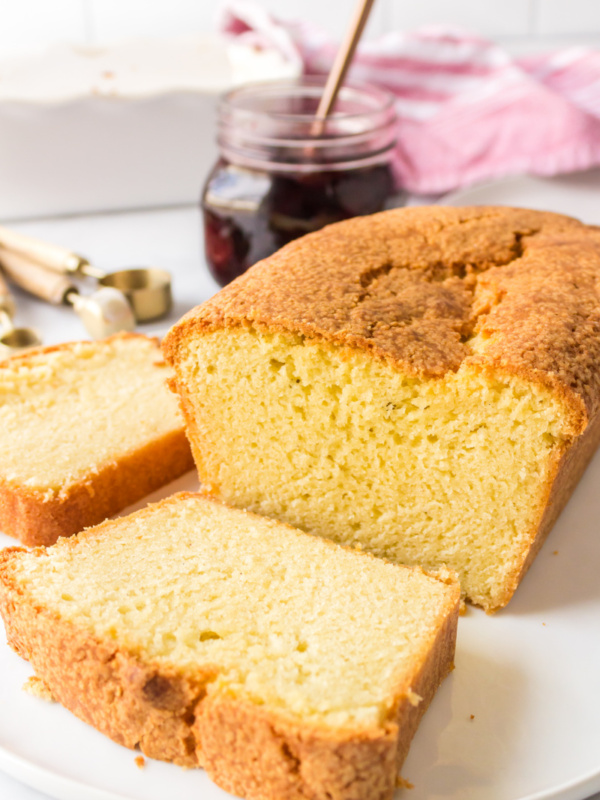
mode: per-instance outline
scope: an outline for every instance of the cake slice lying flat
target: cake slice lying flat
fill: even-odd
[[[58,701],[119,743],[140,749],[149,756],[187,766],[203,766],[218,785],[237,795],[257,799],[374,800],[392,797],[396,776],[419,721],[441,680],[452,667],[459,599],[459,586],[448,571],[438,576],[391,564],[195,494],[179,494],[130,516],[107,522],[46,549],[12,549],[0,554],[0,607],[11,646],[29,661]]]
[[[0,530],[29,545],[48,544],[99,522],[188,471],[193,465],[177,404],[165,385],[169,372],[161,357],[157,341],[140,335],[126,334],[95,342],[78,342],[47,348],[5,361],[0,367]]]

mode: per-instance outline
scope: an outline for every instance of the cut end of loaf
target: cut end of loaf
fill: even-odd
[[[164,351],[173,367],[201,480],[229,502],[275,516],[311,531],[392,559],[431,566],[444,562],[458,570],[466,597],[490,611],[505,606],[572,491],[600,437],[599,318],[600,231],[558,214],[503,207],[429,207],[397,209],[334,224],[291,243],[255,266],[180,321],[165,338]]]
[[[289,334],[264,332],[242,327],[201,333],[182,342],[176,361],[177,383],[202,483],[225,501],[285,521],[300,528],[400,563],[421,565],[430,570],[447,565],[458,573],[464,594],[490,612],[506,604],[514,591],[535,538],[559,460],[573,437],[572,412],[554,392],[516,376],[465,364],[440,378],[420,378],[406,374],[362,351]]]

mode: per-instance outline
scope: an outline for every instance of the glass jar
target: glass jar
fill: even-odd
[[[396,141],[396,116],[391,95],[373,87],[352,83],[344,85],[339,94],[333,113],[323,122],[316,122],[315,115],[324,87],[323,78],[303,78],[296,82],[282,82],[253,85],[232,91],[223,98],[218,108],[218,140],[220,156],[205,185],[201,203],[204,220],[206,258],[213,276],[223,286],[258,261],[270,255],[291,240],[331,223],[359,215],[369,214],[401,204],[401,194],[396,187],[389,159]]]

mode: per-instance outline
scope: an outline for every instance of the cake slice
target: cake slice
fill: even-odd
[[[433,569],[445,564],[457,572],[466,598],[492,612],[508,603],[598,444],[600,433],[600,230],[559,215],[511,208],[429,208],[401,209],[338,223],[285,246],[182,319],[164,340],[202,484],[225,501],[398,562]]]
[[[170,371],[163,361],[157,340],[135,334],[120,334],[101,341],[71,343],[37,350],[0,363],[0,530],[29,545],[48,544],[105,519],[191,469],[193,463],[177,404],[165,384]]]
[[[419,721],[441,680],[452,667],[460,592],[457,582],[447,570],[436,577],[417,569],[397,566],[199,495],[181,493],[127,517],[107,522],[47,548],[7,550],[0,554],[0,607],[11,646],[30,662],[55,699],[120,744],[140,748],[146,755],[190,767],[201,765],[224,790],[254,800],[329,800],[381,800],[392,797],[396,777]]]

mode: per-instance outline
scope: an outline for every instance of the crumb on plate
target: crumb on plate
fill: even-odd
[[[42,679],[32,674],[23,685],[22,690],[34,697],[50,702],[55,702],[55,699],[50,689]]]

